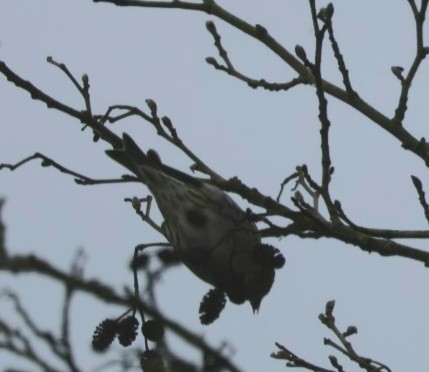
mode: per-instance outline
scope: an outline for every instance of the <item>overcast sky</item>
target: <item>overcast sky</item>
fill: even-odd
[[[213,169],[224,177],[236,176],[267,195],[276,196],[282,180],[305,162],[314,178],[320,179],[320,140],[315,89],[307,86],[280,93],[255,90],[204,63],[207,56],[219,57],[204,23],[213,19],[236,68],[252,77],[284,83],[297,75],[256,41],[208,15],[188,11],[116,7],[84,0],[0,1],[0,57],[17,73],[57,99],[81,110],[85,107],[77,91],[60,71],[46,62],[47,55],[66,64],[75,75],[89,74],[94,111],[102,114],[110,104],[133,104],[146,110],[145,99],[155,99],[160,115],[169,115],[184,142]],[[405,259],[385,258],[361,252],[358,248],[327,239],[312,241],[289,237],[280,241],[270,240],[286,255],[287,263],[277,275],[273,289],[263,301],[259,315],[253,316],[250,306],[228,304],[218,321],[207,327],[199,325],[197,306],[209,287],[183,267],[165,276],[160,285],[160,305],[168,316],[188,326],[215,347],[227,339],[235,348],[233,359],[244,371],[284,371],[284,363],[270,358],[277,341],[309,361],[329,368],[327,356],[335,352],[323,345],[323,337],[333,337],[317,318],[328,300],[337,300],[335,314],[339,326],[357,325],[359,333],[350,339],[358,352],[387,364],[394,371],[428,371],[429,272],[422,265]],[[0,173],[0,196],[8,199],[2,215],[7,227],[7,245],[12,253],[35,253],[66,270],[77,247],[84,247],[88,256],[86,278],[101,278],[119,290],[133,282],[127,266],[135,244],[157,241],[161,238],[138,219],[124,197],[148,195],[147,189],[140,185],[77,186],[72,178],[32,162],[13,173],[6,170]],[[336,167],[330,191],[356,223],[377,228],[427,229],[410,177],[417,174],[429,191],[429,177],[422,161],[402,150],[397,140],[341,102],[329,97],[332,164]],[[414,20],[406,0],[335,1],[334,28],[355,88],[361,96],[390,118],[393,114],[399,95],[400,84],[390,71],[391,65],[409,66],[415,54]],[[0,77],[0,162],[15,162],[38,151],[73,169],[94,178],[115,177],[126,172],[104,155],[105,143],[93,143],[90,131],[81,132],[80,123],[39,103]],[[315,43],[307,0],[264,1],[237,0],[219,2],[228,10],[253,24],[260,23],[291,52],[297,43],[303,46],[311,57]],[[62,297],[61,287],[32,275],[17,277],[1,274],[1,285],[15,288],[41,327],[57,327]],[[71,331],[80,368],[87,371],[102,361],[89,347],[94,326],[105,317],[118,315],[121,311],[78,294],[74,301]],[[156,148],[164,162],[188,172],[191,161],[159,137],[149,125],[132,118],[110,127],[119,135],[126,130],[144,148]],[[428,68],[424,62],[412,87],[405,125],[416,137],[427,136],[427,106]],[[338,85],[342,82],[329,48],[325,48],[324,77]],[[13,319],[10,304],[0,299],[0,318]],[[0,353],[0,369],[10,365],[23,366]],[[291,188],[285,191],[283,202],[290,207]],[[340,362],[349,371],[359,370],[342,358]],[[416,247],[427,249],[426,241],[410,242]],[[180,345],[179,352],[190,357],[188,346]],[[234,197],[244,208],[248,205],[238,197]]]

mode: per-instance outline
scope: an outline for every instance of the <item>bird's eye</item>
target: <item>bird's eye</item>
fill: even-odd
[[[203,212],[198,209],[190,209],[186,211],[186,218],[189,223],[194,226],[198,228],[202,228],[206,226],[208,221],[207,217]]]

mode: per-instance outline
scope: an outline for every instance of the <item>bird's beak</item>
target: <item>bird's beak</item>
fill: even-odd
[[[250,301],[253,311],[253,312],[255,315],[258,314],[261,302],[261,299],[256,299],[258,300],[254,300]]]

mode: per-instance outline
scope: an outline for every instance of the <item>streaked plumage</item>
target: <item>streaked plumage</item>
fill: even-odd
[[[248,300],[256,312],[259,308],[262,298],[269,292],[274,280],[274,265],[262,248],[259,235],[255,225],[246,218],[246,214],[227,194],[217,187],[205,181],[193,177],[161,163],[156,151],[150,150],[145,154],[128,135],[123,134],[123,149],[105,151],[109,156],[123,165],[140,177],[152,193],[165,220],[168,238],[186,266],[202,280],[224,291],[233,303],[240,304]]]

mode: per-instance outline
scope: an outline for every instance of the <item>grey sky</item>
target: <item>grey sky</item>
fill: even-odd
[[[83,101],[66,77],[46,61],[47,55],[66,64],[75,75],[89,74],[94,109],[101,114],[109,104],[124,103],[145,108],[145,98],[156,100],[160,114],[170,116],[183,141],[216,171],[226,177],[236,176],[267,195],[276,196],[282,180],[304,162],[316,179],[320,174],[320,142],[315,89],[307,86],[280,93],[254,90],[205,64],[204,58],[218,55],[204,22],[213,19],[236,68],[253,77],[282,83],[296,76],[291,69],[254,40],[212,17],[193,12],[115,7],[84,0],[0,1],[0,57],[16,72],[56,98],[82,110]],[[328,300],[336,299],[336,320],[344,329],[353,323],[360,331],[351,340],[361,354],[384,362],[395,371],[426,371],[429,367],[427,356],[429,271],[417,263],[402,259],[382,258],[332,240],[310,241],[291,237],[280,241],[270,240],[286,255],[287,263],[278,275],[272,291],[263,301],[259,315],[253,316],[250,306],[227,305],[219,320],[209,327],[200,326],[197,313],[200,300],[209,287],[183,268],[165,276],[160,287],[160,302],[165,313],[204,336],[214,347],[227,339],[237,349],[233,360],[246,371],[284,371],[284,362],[269,359],[276,340],[309,361],[328,367],[327,355],[335,353],[323,345],[323,337],[332,336],[316,319]],[[77,186],[70,177],[32,163],[13,173],[4,170],[0,174],[0,195],[8,199],[3,215],[8,228],[8,248],[15,253],[33,251],[66,269],[77,246],[86,248],[89,258],[85,276],[102,278],[119,289],[133,282],[127,266],[135,244],[159,240],[159,236],[140,221],[123,198],[135,195],[144,196],[149,192],[140,185]],[[343,104],[330,97],[328,107],[332,125],[331,152],[335,169],[331,191],[355,222],[372,227],[426,229],[426,224],[409,175],[417,175],[429,191],[429,177],[422,161],[401,149],[398,141]],[[412,14],[406,1],[335,1],[334,28],[357,92],[386,115],[392,117],[399,95],[400,84],[390,71],[392,65],[408,67],[414,56],[415,41]],[[80,123],[35,101],[1,77],[0,82],[0,162],[14,162],[38,150],[70,168],[96,178],[119,176],[126,172],[104,155],[105,144],[93,142],[89,132],[80,132]],[[238,0],[219,3],[249,22],[261,24],[292,52],[296,44],[302,45],[311,57],[314,44],[308,1],[296,0],[270,1]],[[62,294],[58,287],[34,276],[17,277],[1,274],[1,285],[16,288],[36,319],[46,327],[56,326]],[[104,318],[121,312],[79,294],[73,307],[72,332],[82,370],[101,362],[89,348],[93,327]],[[187,172],[190,160],[157,136],[151,126],[132,118],[110,128],[119,134],[127,130],[143,148],[156,148],[165,162]],[[405,125],[418,137],[426,136],[428,69],[424,63],[413,86]],[[330,50],[325,48],[324,76],[338,85],[342,82]],[[0,316],[9,319],[11,306],[0,300]],[[291,189],[287,189],[282,200],[290,206]],[[0,354],[0,369],[11,364]],[[427,248],[426,241],[414,243],[414,247]],[[347,370],[358,370],[354,367],[340,360]],[[187,346],[178,349],[187,354]]]

